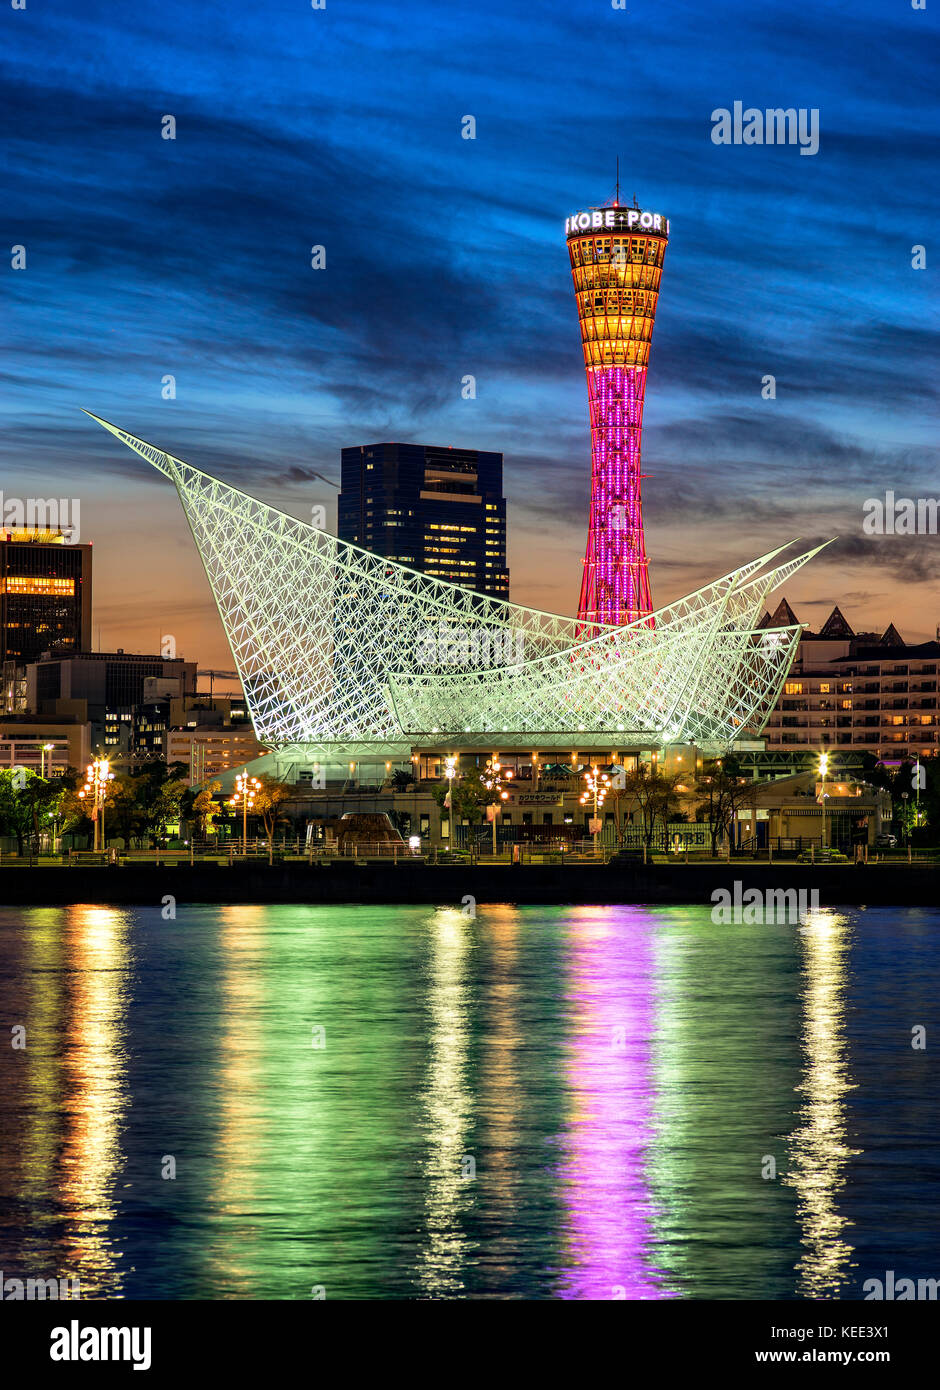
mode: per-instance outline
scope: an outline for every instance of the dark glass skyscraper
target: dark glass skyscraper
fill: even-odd
[[[509,576],[506,559],[506,509],[502,489],[502,454],[465,449],[394,443],[379,443],[342,449],[342,484],[338,504],[338,538],[435,577],[498,598],[509,598]]]
[[[26,667],[47,650],[70,655],[91,646],[92,553],[90,544],[71,543],[62,531],[39,528],[0,526],[0,708],[8,714],[24,710],[26,699]]]
[[[61,533],[33,530],[0,529],[0,660],[23,667],[48,650],[72,655],[91,646],[91,547],[87,544],[71,544]]]

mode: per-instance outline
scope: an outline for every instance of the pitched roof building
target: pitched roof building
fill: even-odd
[[[914,758],[940,752],[937,696],[940,641],[906,644],[893,622],[882,635],[855,632],[839,608],[835,607],[818,632],[804,631],[791,670],[765,730],[768,747],[785,751],[808,747],[870,752],[883,759]],[[771,621],[777,622],[781,609],[793,613],[784,599]],[[787,621],[799,622],[794,614]]]

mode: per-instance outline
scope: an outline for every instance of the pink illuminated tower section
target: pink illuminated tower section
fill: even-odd
[[[648,617],[652,610],[641,501],[641,434],[648,359],[670,222],[660,214],[614,202],[603,207],[589,209],[566,219],[566,234],[577,301],[588,388],[592,443],[592,491],[589,527],[578,614],[588,629],[596,624],[620,625]]]

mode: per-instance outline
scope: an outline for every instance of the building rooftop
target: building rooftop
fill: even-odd
[[[940,642],[930,641],[925,643],[910,645],[904,643],[901,647],[882,643],[857,645],[851,655],[835,659],[842,661],[877,660],[921,659],[926,660],[940,659]]]
[[[181,664],[193,664],[181,656],[165,657],[158,653],[154,654],[127,652],[119,648],[116,652],[82,651],[71,651],[66,653],[50,651],[42,653],[35,664],[47,661],[124,661],[177,662]]]
[[[873,632],[856,632],[836,604],[817,633],[805,626],[800,642],[847,641],[854,644],[851,656],[836,659],[855,659],[859,657],[870,659],[889,659],[894,651],[915,657],[922,656],[928,659],[940,654],[940,628],[938,628],[938,640],[919,644],[907,644],[892,621],[880,636]],[[773,615],[766,612],[757,627],[762,628],[772,625],[794,625],[800,622],[786,599],[782,598]]]

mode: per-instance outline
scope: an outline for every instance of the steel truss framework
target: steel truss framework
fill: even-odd
[[[322,758],[401,756],[419,748],[628,749],[682,742],[723,746],[762,729],[788,670],[801,632],[800,625],[768,629],[755,627],[770,593],[823,547],[777,562],[787,545],[760,557],[685,598],[627,626],[607,626],[586,642],[579,620],[519,606],[422,575],[301,522],[110,424],[91,416],[174,482],[197,544],[243,685],[257,738],[273,749],[297,748]]]

